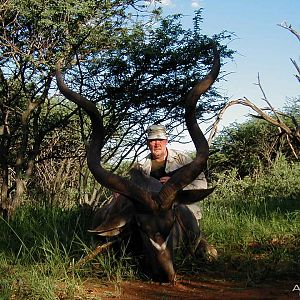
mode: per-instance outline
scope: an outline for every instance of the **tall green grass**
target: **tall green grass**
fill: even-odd
[[[73,257],[82,252],[83,246],[83,235],[86,231],[85,227],[86,223],[84,213],[77,210],[65,211],[59,208],[51,208],[39,207],[30,205],[23,207],[17,211],[9,223],[3,220],[0,221],[0,228],[1,232],[0,241],[0,295],[5,299],[15,298],[16,299],[55,299],[60,288],[60,285],[64,285],[63,292],[69,296],[77,290],[80,279],[74,272],[70,274],[68,266]]]
[[[74,299],[83,292],[83,281],[88,277],[94,276],[104,280],[119,282],[121,278],[134,276],[134,260],[125,254],[125,250],[117,257],[113,251],[97,258],[92,262],[80,268],[75,268],[75,262],[92,250],[91,239],[86,230],[90,229],[91,211],[83,208],[75,208],[67,210],[56,207],[48,208],[29,205],[18,210],[9,223],[0,219],[0,299],[57,299],[58,295],[67,299]]]
[[[221,254],[220,261],[239,271],[246,271],[242,274],[253,280],[260,280],[269,276],[299,276],[300,263],[300,164],[291,164],[282,159],[274,164],[270,169],[266,170],[256,178],[248,177],[238,181],[235,170],[219,175],[216,189],[212,196],[202,203],[203,214],[202,227],[210,242],[214,243]]]

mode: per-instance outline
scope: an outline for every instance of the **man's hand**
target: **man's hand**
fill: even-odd
[[[160,180],[161,183],[164,184],[172,177],[168,176],[163,176],[165,177],[161,177]]]

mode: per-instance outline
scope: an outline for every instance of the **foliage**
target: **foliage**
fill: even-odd
[[[211,149],[210,163],[209,170],[211,174],[233,169],[237,169],[237,175],[241,177],[248,176],[255,176],[261,172],[264,168],[267,168],[283,154],[288,159],[292,161],[296,160],[286,138],[282,136],[280,130],[267,122],[263,120],[254,117],[241,124],[235,123],[228,127],[223,129],[219,136],[213,142]],[[287,125],[292,124],[294,118],[299,121],[299,100],[295,99],[290,101],[284,109],[284,120]]]
[[[292,122],[292,117],[296,118],[297,121],[298,120],[300,115],[300,96],[297,97],[291,98],[290,98],[287,100],[285,105],[283,109],[287,116],[290,116],[290,122]]]
[[[55,0],[46,1],[38,0],[10,0],[4,2],[1,6],[2,26],[1,33],[5,33],[2,37],[2,46],[1,53],[8,59],[20,60],[21,59],[32,63],[33,65],[45,68],[57,61],[57,54],[67,53],[73,48],[77,49],[80,47],[92,47],[90,53],[95,49],[106,49],[115,45],[126,31],[129,25],[124,24],[130,20],[126,14],[126,9],[133,5],[138,4],[142,1],[133,0],[123,1],[125,0],[103,1],[91,0],[87,1],[65,0],[67,1]],[[13,50],[13,58],[11,55],[11,50]]]
[[[164,122],[170,132],[183,123],[183,98],[195,83],[209,70],[212,60],[212,40],[200,32],[199,25],[200,11],[195,20],[195,29],[184,30],[181,26],[181,15],[171,16],[164,19],[154,27],[150,27],[145,31],[133,31],[129,37],[123,40],[121,46],[117,49],[110,49],[106,51],[92,53],[88,59],[80,63],[80,69],[70,71],[69,86],[74,86],[74,82],[78,83],[77,90],[83,90],[86,96],[98,103],[105,119],[106,145],[102,154],[105,161],[110,159],[110,163],[118,167],[125,157],[138,155],[144,150],[145,140],[145,128],[152,123]],[[215,112],[224,101],[216,89],[211,89],[203,98],[197,109],[197,115],[200,119],[208,112]],[[230,33],[223,32],[213,36],[213,42],[217,44],[224,59],[232,57],[233,51],[220,44],[231,37]]]
[[[52,85],[55,64],[59,58],[63,57],[68,60],[72,59],[75,50],[85,54],[97,50],[116,46],[134,24],[130,21],[130,15],[125,12],[134,5],[143,2],[139,0],[131,0],[99,1],[95,0],[83,1],[69,0],[65,1],[59,0],[42,1],[38,0],[7,0],[0,4],[0,109],[0,139],[1,193],[0,210],[6,218],[21,203],[21,197],[26,191],[36,163],[38,159],[46,159],[50,153],[52,158],[59,153],[63,156],[67,153],[74,156],[82,152],[77,143],[81,132],[73,129],[80,126],[85,117],[73,118],[79,110],[73,105],[67,104],[62,100],[58,100]],[[52,144],[56,143],[60,147],[59,151],[52,152],[48,149],[55,150]]]
[[[210,172],[213,173],[221,172],[227,170],[236,169],[239,176],[254,175],[260,172],[260,170],[264,165],[267,166],[272,161],[274,156],[276,156],[277,151],[272,144],[270,138],[274,137],[277,133],[275,128],[260,120],[251,120],[241,124],[236,123],[222,130],[220,134],[215,140],[211,148],[212,154],[210,157]]]
[[[74,172],[64,177],[70,177],[83,174],[85,151],[89,134],[89,122],[77,107],[57,96],[53,84],[54,64],[63,57],[66,66],[70,71],[67,76],[71,86],[97,102],[105,120],[106,145],[102,153],[103,163],[109,162],[109,166],[115,171],[123,160],[144,151],[144,130],[148,124],[164,120],[170,124],[170,130],[182,122],[182,97],[207,70],[211,62],[211,40],[200,32],[201,12],[196,13],[194,30],[183,30],[179,15],[160,19],[158,10],[151,12],[147,18],[143,18],[143,10],[133,9],[144,2],[138,0],[124,1],[119,0],[111,1],[54,1],[10,0],[1,4],[0,73],[0,131],[1,198],[1,211],[6,218],[21,204],[22,195],[32,188],[35,193],[43,192],[53,203],[61,194],[64,174],[73,168]],[[197,110],[200,118],[204,111],[214,111],[221,105],[221,98],[214,89],[207,95],[215,101],[203,101]],[[230,39],[230,34],[223,32],[214,36],[223,57],[231,57],[233,52],[220,44],[223,40]],[[81,188],[86,180],[85,175],[78,181],[76,193],[74,184],[69,181],[76,199],[81,197]],[[34,179],[36,167],[40,176]],[[75,57],[78,68],[73,67]],[[61,178],[54,178],[56,173]]]

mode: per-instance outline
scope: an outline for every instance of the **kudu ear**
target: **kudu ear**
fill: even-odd
[[[215,187],[207,189],[187,190],[183,190],[178,192],[176,198],[176,202],[180,204],[191,204],[200,201],[204,199],[214,191]]]
[[[89,233],[101,236],[115,236],[124,230],[125,226],[130,223],[133,217],[134,213],[134,207],[131,201],[124,196],[120,195],[119,197],[113,199],[110,203],[96,211],[93,224],[95,228],[88,230]]]

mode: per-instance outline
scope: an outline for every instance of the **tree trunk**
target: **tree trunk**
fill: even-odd
[[[1,191],[0,208],[0,212],[3,218],[7,221],[8,221],[9,217],[9,200],[8,177],[8,169],[7,165],[5,166],[4,167],[2,163],[2,178]]]

